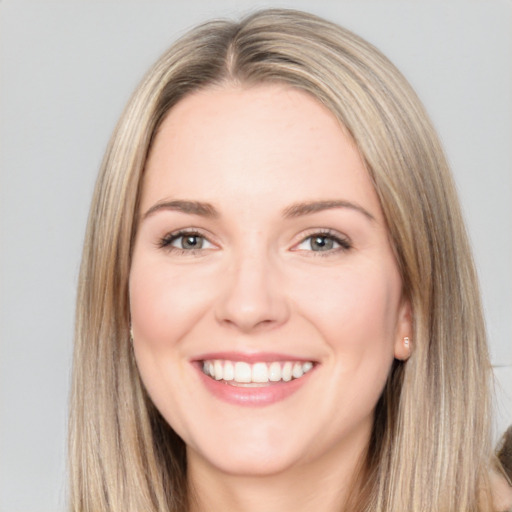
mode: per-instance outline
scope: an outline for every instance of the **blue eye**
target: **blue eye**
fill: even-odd
[[[330,237],[324,235],[319,236],[314,236],[309,238],[309,243],[311,250],[316,251],[326,251],[331,250],[339,245]]]
[[[309,236],[296,246],[297,250],[320,252],[335,252],[339,250],[347,250],[352,247],[349,241],[341,238],[332,234],[320,233],[316,233],[310,236]]]
[[[167,235],[160,241],[159,246],[162,248],[166,248],[170,250],[176,250],[186,252],[190,252],[203,249],[210,249],[214,247],[212,243],[207,240],[204,236],[196,232],[181,231]]]
[[[198,235],[194,234],[190,234],[186,235],[182,235],[174,239],[170,246],[177,247],[181,249],[191,250],[192,249],[202,249],[204,242],[204,238]]]

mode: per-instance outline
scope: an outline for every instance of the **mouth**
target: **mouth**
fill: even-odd
[[[240,406],[268,406],[285,400],[307,385],[319,363],[313,360],[301,359],[279,354],[261,353],[257,354],[219,353],[205,355],[191,361],[195,367],[206,390],[216,398],[233,405]]]
[[[285,383],[300,379],[314,368],[314,361],[282,361],[260,362],[251,363],[244,361],[236,361],[224,359],[210,359],[201,361],[201,369],[204,374],[214,380],[222,382],[229,385],[243,387],[258,387],[281,383]]]

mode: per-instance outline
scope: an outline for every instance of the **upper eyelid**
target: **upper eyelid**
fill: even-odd
[[[174,241],[182,237],[189,236],[198,236],[205,239],[209,243],[213,245],[219,245],[213,241],[212,242],[212,237],[206,234],[199,228],[185,228],[172,231],[167,233],[159,238],[157,242],[157,246],[161,248],[169,248]]]
[[[316,235],[328,237],[335,239],[343,244],[352,246],[353,244],[351,238],[345,234],[337,230],[330,228],[316,228],[309,228],[294,236],[295,241],[293,243],[292,248],[304,242],[308,239]],[[158,245],[160,246],[164,246],[177,239],[182,236],[195,235],[202,237],[210,243],[219,247],[219,241],[215,241],[215,237],[201,228],[195,227],[187,227],[168,232],[163,236],[159,238]]]
[[[306,253],[310,253],[313,255],[321,255],[325,256],[332,255],[335,253],[352,250],[354,246],[351,238],[337,230],[326,228],[313,228],[306,234],[302,233],[300,240],[294,243],[290,250],[294,252],[302,251]],[[316,236],[321,236],[333,239],[337,243],[339,247],[336,247],[331,250],[319,251],[314,251],[310,249],[299,249],[298,247],[309,239]]]
[[[201,228],[193,227],[188,228],[182,228],[167,232],[162,238],[170,238],[189,235],[197,235],[202,237],[210,241],[211,241],[211,235]]]
[[[299,235],[297,235],[298,241],[294,243],[295,245],[302,242],[311,237],[317,235],[329,237],[350,243],[352,243],[351,238],[345,234],[337,230],[329,228],[313,228],[306,230]]]

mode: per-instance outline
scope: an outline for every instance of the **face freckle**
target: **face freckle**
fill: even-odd
[[[275,84],[248,88],[209,88],[187,96],[170,111],[157,133],[147,162],[130,279],[130,302],[136,362],[149,395],[166,420],[185,441],[191,469],[202,463],[219,471],[248,474],[268,474],[307,464],[327,465],[342,457],[358,457],[369,439],[375,408],[394,358],[400,356],[403,337],[410,335],[410,307],[402,296],[402,285],[377,197],[358,152],[333,115],[305,92]]]

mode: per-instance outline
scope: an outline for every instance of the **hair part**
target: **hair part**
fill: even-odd
[[[488,511],[486,471],[491,451],[489,386],[490,370],[478,284],[455,189],[439,140],[418,98],[398,70],[373,46],[345,29],[309,14],[288,10],[272,9],[255,13],[238,22],[213,21],[196,28],[173,45],[150,70],[129,102],[111,138],[96,185],[88,225],[79,282],[69,442],[72,510],[77,512],[118,511],[187,511],[186,461],[184,444],[153,406],[140,381],[129,340],[129,306],[128,283],[144,166],[153,140],[166,114],[184,97],[203,88],[232,84],[248,87],[271,83],[284,84],[309,93],[332,112],[357,146],[378,194],[402,279],[404,292],[413,309],[413,353],[408,363],[395,362],[376,410],[373,434],[362,469],[367,483],[352,495],[355,511]]]

